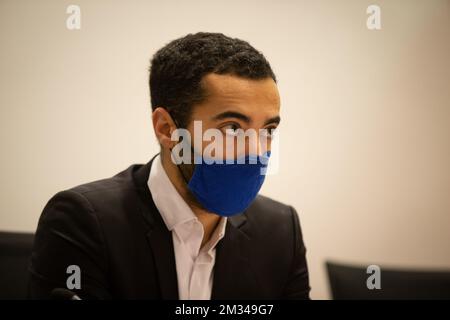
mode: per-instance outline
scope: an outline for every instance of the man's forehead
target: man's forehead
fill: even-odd
[[[223,75],[211,73],[205,76],[202,80],[202,85],[205,91],[206,99],[220,100],[232,102],[238,102],[244,100],[252,100],[261,101],[265,103],[279,104],[279,94],[276,84],[273,79],[269,78],[254,80],[232,75]]]

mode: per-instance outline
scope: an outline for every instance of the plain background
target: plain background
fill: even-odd
[[[450,2],[445,0],[333,1],[111,1],[48,1],[0,0],[0,57],[1,155],[0,230],[34,231],[41,211],[50,197],[57,192],[85,182],[112,176],[134,163],[146,163],[158,150],[150,119],[151,114],[147,81],[149,60],[155,51],[171,40],[191,32],[203,31],[220,32],[247,40],[266,55],[278,77],[282,103],[280,172],[266,180],[262,193],[294,206],[299,214],[307,246],[313,298],[329,298],[324,262],[328,259],[360,264],[414,268],[450,268]],[[382,30],[371,31],[366,28],[366,9],[371,3],[381,6]],[[70,31],[66,27],[66,7],[75,3],[81,7],[81,30]]]

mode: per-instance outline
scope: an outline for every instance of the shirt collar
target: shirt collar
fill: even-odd
[[[160,155],[157,155],[154,159],[151,166],[148,182],[148,186],[150,190],[155,205],[159,211],[166,226],[170,231],[174,230],[176,227],[198,219],[195,214],[178,192],[170,180],[162,164]],[[222,216],[211,237],[211,248],[215,246],[219,240],[223,238],[225,231],[227,218]]]

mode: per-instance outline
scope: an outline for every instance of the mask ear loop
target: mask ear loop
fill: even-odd
[[[181,169],[179,164],[176,164],[176,166],[181,175],[183,179],[187,186],[189,183],[189,182],[187,178],[185,176],[182,170]],[[180,128],[180,127],[175,119],[171,115],[171,117],[177,128],[177,129]],[[169,149],[171,153],[172,157],[173,155],[173,151],[172,153],[173,147]],[[191,148],[192,150],[192,145]]]

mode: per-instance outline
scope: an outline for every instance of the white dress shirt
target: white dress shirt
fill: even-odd
[[[160,154],[153,160],[148,181],[148,185],[152,195],[153,200],[163,219],[167,227],[172,233],[176,265],[179,299],[182,300],[189,300],[193,299],[206,300],[210,299],[211,295],[213,280],[213,272],[215,261],[217,243],[224,237],[226,222],[226,217],[222,217],[219,223],[213,232],[209,241],[201,248],[201,243],[203,238],[204,232],[203,226],[194,213],[178,192],[168,177],[162,164]]]

